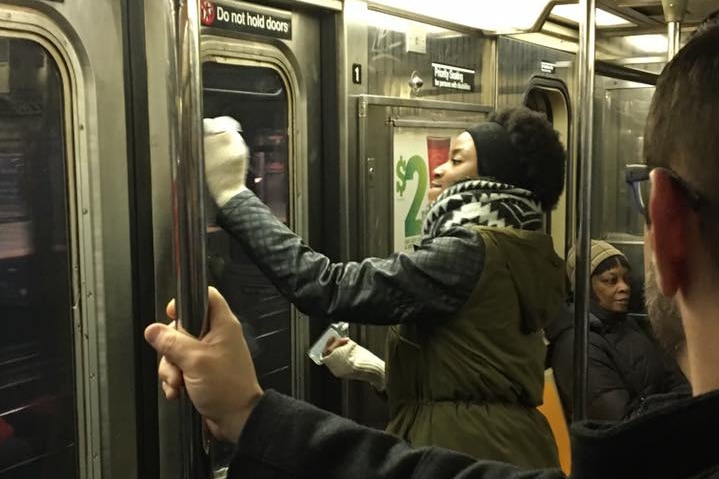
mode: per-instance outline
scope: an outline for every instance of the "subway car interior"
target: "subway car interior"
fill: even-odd
[[[197,441],[209,447],[211,476],[222,477],[232,448],[204,437],[188,404],[167,402],[157,384],[157,356],[142,338],[146,325],[164,319],[167,300],[203,282],[218,287],[245,326],[261,384],[370,426],[383,429],[387,421],[387,404],[365,383],[338,380],[308,357],[308,350],[328,325],[293,308],[215,220],[216,208],[204,190],[201,166],[202,118],[228,115],[238,119],[250,151],[247,184],[277,216],[313,248],[340,262],[411,249],[418,239],[421,214],[427,210],[427,174],[449,154],[449,138],[505,107],[523,105],[545,114],[559,134],[568,154],[565,190],[557,207],[544,220],[558,256],[565,258],[580,232],[612,244],[626,255],[634,270],[630,314],[643,317],[643,221],[632,210],[623,166],[642,162],[644,124],[659,71],[708,14],[719,8],[719,0],[504,0],[500,1],[308,0],[0,0],[0,413],[0,478],[189,478]],[[385,327],[351,325],[349,335],[375,353],[383,351]],[[557,408],[553,421],[571,422]],[[178,209],[201,223],[182,221]]]

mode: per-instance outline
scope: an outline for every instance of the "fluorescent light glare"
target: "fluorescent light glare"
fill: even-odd
[[[645,35],[636,35],[624,37],[629,44],[645,53],[666,53],[668,48],[668,39],[666,35],[658,34],[649,34]]]
[[[621,17],[597,7],[595,17],[596,26],[600,28],[604,27],[630,26],[635,24]],[[562,4],[553,7],[551,14],[571,22],[578,23],[582,15],[579,4]]]
[[[417,22],[403,18],[371,10],[369,10],[366,17],[368,25],[377,28],[396,32],[405,33],[409,31],[411,24],[419,25],[427,33],[446,33],[451,31],[449,30],[435,26]]]
[[[470,2],[463,0],[371,0],[371,4],[378,5],[443,21],[472,28],[501,33],[507,33],[528,30],[535,24],[547,6],[549,0],[503,0],[499,1],[477,0]]]

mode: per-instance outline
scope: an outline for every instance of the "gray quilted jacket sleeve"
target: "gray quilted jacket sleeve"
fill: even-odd
[[[218,218],[220,225],[234,237],[253,261],[281,293],[303,313],[320,318],[372,324],[393,324],[417,321],[442,322],[458,311],[466,302],[478,280],[484,264],[485,248],[480,236],[473,231],[460,227],[452,229],[440,236],[427,240],[413,252],[393,254],[386,258],[368,258],[360,262],[333,263],[329,258],[311,249],[293,232],[273,216],[271,212],[250,190],[238,194],[223,207]]]

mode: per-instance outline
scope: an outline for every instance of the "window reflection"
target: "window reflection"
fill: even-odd
[[[234,117],[242,124],[242,134],[251,152],[246,181],[247,186],[255,192],[280,220],[288,224],[289,213],[288,132],[288,97],[283,81],[276,71],[270,68],[208,63],[203,67],[204,106],[206,117],[226,115]],[[241,248],[227,234],[210,225],[208,236],[209,276],[247,327],[260,382],[263,387],[275,389],[287,394],[292,393],[291,362],[290,305],[242,252]],[[212,223],[216,213],[210,206],[208,217]]]
[[[594,206],[592,238],[640,239],[643,234],[643,219],[632,209],[628,188],[624,180],[624,166],[633,163],[643,163],[643,142],[644,128],[654,87],[644,88],[617,88],[604,90],[599,110],[600,120],[595,123],[597,135],[594,166],[595,184],[602,186],[594,190]]]
[[[44,49],[31,41],[16,39],[0,39],[0,325],[2,329],[0,336],[0,478],[77,478],[73,346],[66,190],[61,80],[56,64]]]
[[[251,152],[246,180],[246,184],[272,211],[284,224],[289,224],[288,119],[288,98],[283,82],[277,72],[269,68],[208,63],[203,66],[204,117],[228,115],[238,120],[243,128],[242,134]],[[214,225],[215,209],[209,200],[208,205],[208,218],[210,222],[207,238],[209,281],[219,289],[244,326],[261,385],[288,394],[292,394],[291,358],[290,305],[254,265],[230,236]],[[230,445],[217,444],[214,449],[213,464],[218,478],[231,457],[233,449]]]
[[[631,294],[629,308],[629,313],[643,315],[645,311],[643,296],[644,281],[643,250],[643,219],[633,207],[628,186],[624,179],[625,165],[633,163],[643,163],[644,128],[654,88],[639,86],[635,84],[627,86],[625,82],[619,85],[613,80],[599,76],[597,80],[594,138],[595,156],[593,162],[592,221],[592,238],[607,240],[622,251],[627,257],[632,268]]]

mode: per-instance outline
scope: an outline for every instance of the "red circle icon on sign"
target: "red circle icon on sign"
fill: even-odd
[[[215,19],[216,19],[215,6],[212,2],[207,0],[200,1],[201,15],[201,22],[203,25],[210,26],[214,23]]]

